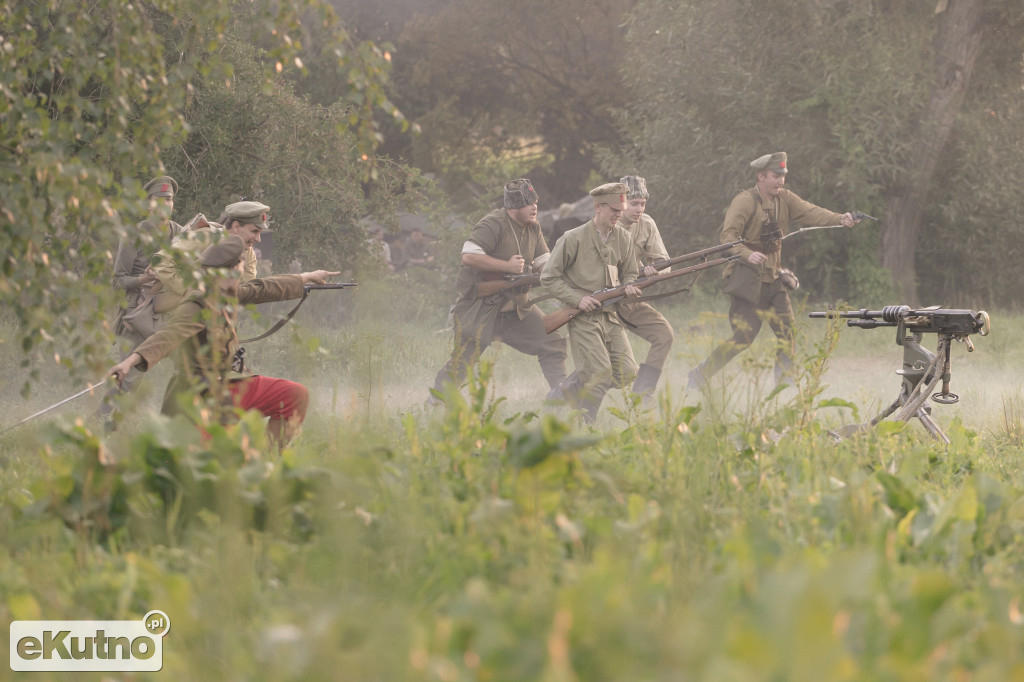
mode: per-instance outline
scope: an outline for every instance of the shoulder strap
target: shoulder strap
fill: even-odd
[[[285,317],[280,319],[270,328],[265,332],[255,337],[245,339],[238,342],[240,345],[265,339],[278,331],[295,315],[306,299],[309,290],[304,287],[302,296],[294,307]]]

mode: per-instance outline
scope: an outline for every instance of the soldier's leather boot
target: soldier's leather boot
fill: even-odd
[[[598,413],[602,400],[596,400],[589,398],[580,401],[578,408],[583,411],[582,417],[584,424],[593,424],[596,422]]]
[[[774,367],[774,372],[775,388],[781,384],[794,385],[796,380],[793,360],[787,356],[779,356]]]
[[[565,401],[575,409],[579,409],[581,402],[580,393],[583,387],[582,381],[580,379],[578,373],[574,371],[567,378],[554,388],[547,395],[546,400],[550,402],[556,402]]]
[[[708,383],[708,379],[704,372],[705,363],[702,363],[689,372],[688,376],[687,391],[698,391],[703,389]]]
[[[640,364],[637,375],[632,386],[632,392],[643,396],[646,401],[654,393],[662,372],[662,370],[647,364]]]

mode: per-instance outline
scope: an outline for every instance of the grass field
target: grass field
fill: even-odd
[[[861,437],[836,443],[826,431],[844,422],[867,419],[896,396],[901,355],[892,330],[843,329],[828,354],[828,323],[799,317],[805,375],[800,385],[770,396],[772,345],[768,330],[701,395],[684,392],[685,373],[727,334],[724,298],[699,297],[661,306],[676,328],[676,341],[657,401],[645,408],[612,391],[595,428],[580,427],[563,411],[541,409],[545,386],[536,362],[507,348],[491,349],[482,380],[450,398],[448,408],[426,408],[427,387],[451,348],[442,305],[423,294],[388,316],[390,291],[364,290],[342,304],[325,297],[310,302],[287,330],[250,348],[260,371],[306,382],[315,399],[303,433],[282,456],[269,455],[259,420],[246,418],[202,443],[185,418],[169,421],[154,415],[167,373],[149,377],[118,432],[106,436],[93,415],[98,397],[83,397],[0,437],[0,638],[14,619],[135,619],[155,608],[170,616],[162,673],[95,673],[93,679],[260,680],[737,680],[1024,680],[1024,468],[1023,317],[992,312],[993,334],[953,348],[951,387],[963,400],[932,412],[952,441],[946,449],[917,424],[884,424]],[[80,389],[46,366],[29,400],[17,396],[25,371],[10,351],[2,368],[2,428]],[[71,679],[70,673],[12,673],[0,665],[0,679]]]

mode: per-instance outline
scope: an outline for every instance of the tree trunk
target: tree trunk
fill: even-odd
[[[891,272],[900,296],[900,303],[915,305],[922,303],[918,300],[915,264],[915,249],[921,228],[920,224],[938,163],[949,140],[982,44],[982,12],[984,0],[940,0],[936,12],[938,16],[934,47],[936,80],[912,142],[906,180],[898,193],[890,197],[879,245],[879,259],[882,265]]]

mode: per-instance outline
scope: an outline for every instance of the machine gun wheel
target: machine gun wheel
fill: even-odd
[[[932,401],[944,405],[956,404],[960,399],[957,394],[949,393],[943,393],[939,392],[932,395],[931,397]]]

